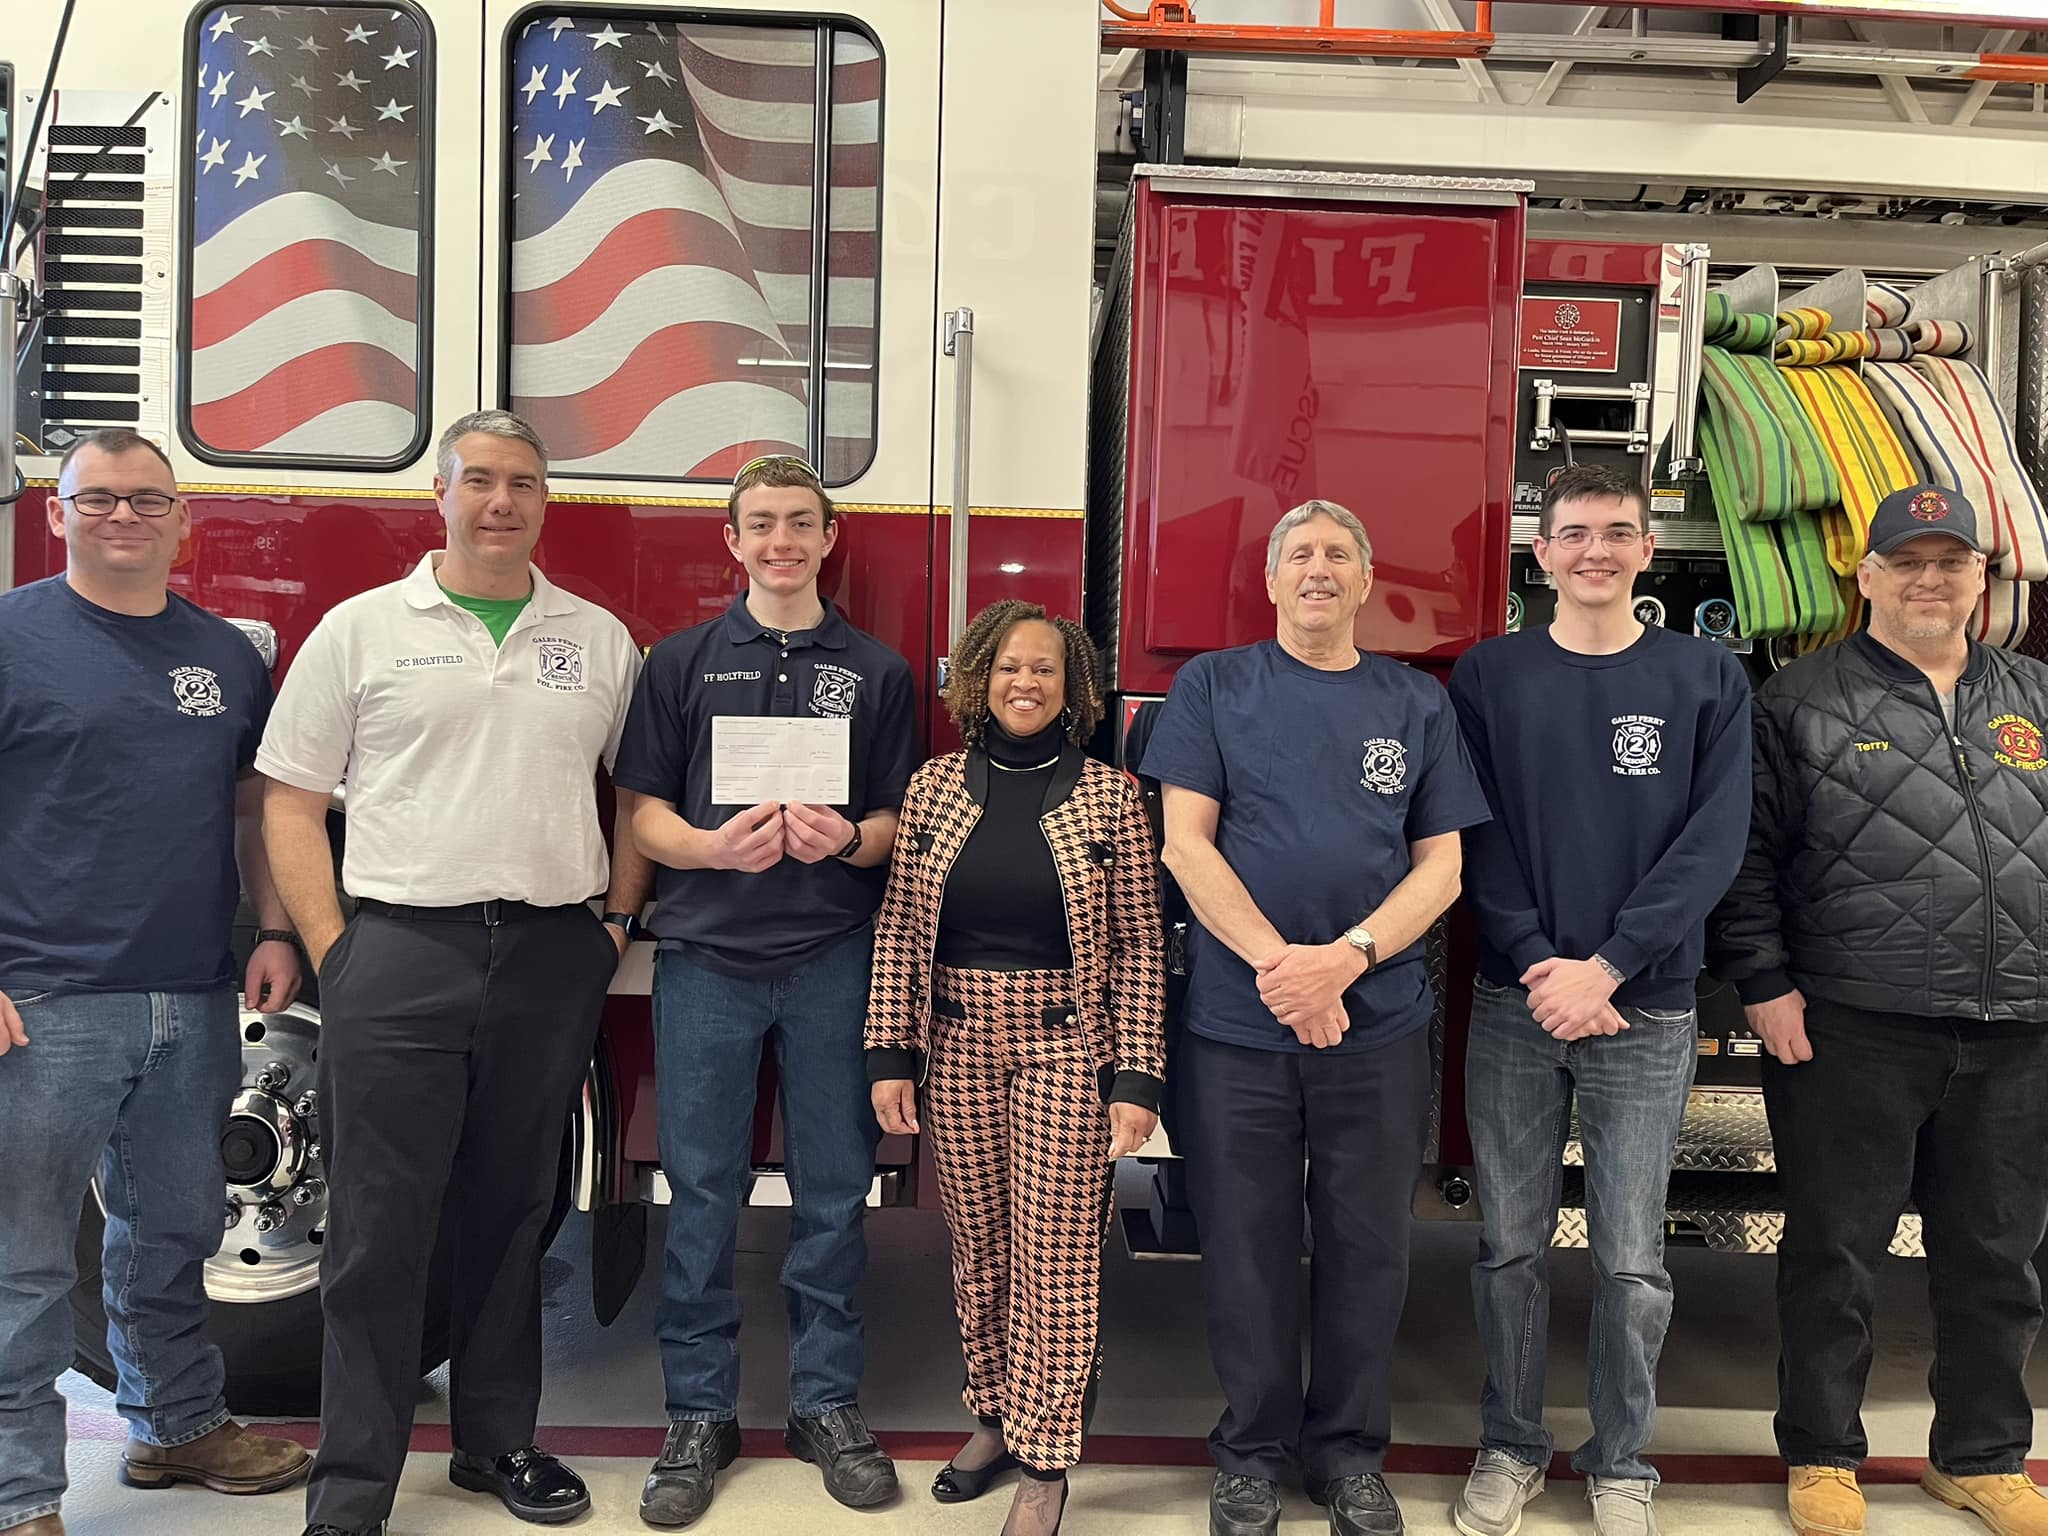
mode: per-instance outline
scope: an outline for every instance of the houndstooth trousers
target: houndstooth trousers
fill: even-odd
[[[951,1230],[954,1290],[966,1364],[965,1402],[980,1418],[1000,1420],[1008,1449],[1029,1467],[1054,1472],[1080,1460],[1084,1407],[1097,1349],[1101,1253],[1111,1206],[1111,1129],[1093,1056],[1073,1005],[1072,975],[1066,971],[971,971],[934,967],[932,1040],[922,1119],[931,1141],[943,1209]]]

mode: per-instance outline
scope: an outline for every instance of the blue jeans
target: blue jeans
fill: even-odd
[[[1588,1229],[1597,1287],[1590,1325],[1588,1403],[1594,1433],[1572,1459],[1581,1475],[1655,1480],[1657,1473],[1641,1455],[1653,1436],[1656,1368],[1672,1310],[1672,1288],[1664,1263],[1664,1219],[1672,1154],[1698,1059],[1694,1011],[1621,1008],[1629,1030],[1560,1044],[1536,1024],[1522,988],[1497,988],[1476,980],[1467,1058],[1467,1111],[1484,1222],[1481,1256],[1473,1271],[1474,1307],[1489,1367],[1482,1398],[1482,1444],[1529,1464],[1548,1464],[1555,1442],[1542,1425],[1549,1311],[1547,1258],[1563,1188],[1562,1158],[1576,1096],[1584,1158]]]
[[[241,1072],[236,997],[222,992],[14,997],[30,1042],[0,1058],[0,1529],[57,1511],[66,1486],[66,1409],[55,1382],[73,1361],[73,1321],[68,1299],[76,1280],[74,1250],[82,1201],[95,1168],[101,1173],[107,1213],[103,1269],[111,1351],[118,1367],[117,1405],[137,1439],[166,1447],[196,1439],[227,1422],[222,1358],[201,1332],[207,1314],[202,1265],[220,1247],[224,1190],[219,1143]]]
[[[737,1416],[741,1309],[733,1282],[739,1208],[750,1170],[757,1080],[764,1039],[772,1036],[779,1072],[785,1158],[794,1208],[782,1278],[789,1323],[789,1400],[794,1413],[810,1418],[856,1402],[864,1363],[863,1325],[854,1300],[867,1263],[863,1220],[879,1135],[865,1074],[863,1043],[873,939],[865,928],[784,974],[740,979],[705,968],[686,952],[665,948],[657,955],[654,999],[660,1152],[670,1191],[663,1288],[656,1319],[670,1419],[720,1420]]]

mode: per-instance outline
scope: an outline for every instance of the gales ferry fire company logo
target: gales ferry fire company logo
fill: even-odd
[[[1374,738],[1363,742],[1362,785],[1384,795],[1400,794],[1405,785],[1405,747],[1400,741],[1389,738]]]
[[[1916,519],[1928,522],[1937,522],[1946,518],[1950,511],[1950,505],[1946,497],[1936,491],[1924,490],[1912,497],[1908,504],[1908,512]]]
[[[1614,763],[1612,772],[1625,776],[1654,776],[1661,772],[1657,765],[1662,751],[1661,727],[1665,722],[1662,718],[1643,715],[1626,715],[1612,718]]]
[[[1999,764],[2029,772],[2038,771],[2048,766],[2048,749],[2044,749],[2042,730],[2031,720],[2016,714],[2006,714],[1994,718],[1987,723],[1998,745],[1993,757]]]
[[[537,653],[537,680],[543,687],[562,692],[582,692],[586,689],[582,646],[574,641],[557,637],[541,637],[536,639]]]
[[[173,669],[169,675],[178,712],[197,717],[213,717],[226,712],[223,695],[217,674],[209,668],[190,666]]]

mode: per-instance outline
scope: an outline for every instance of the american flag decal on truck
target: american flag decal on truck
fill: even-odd
[[[813,257],[818,29],[812,26],[673,24],[608,15],[531,21],[513,47],[507,178],[513,235],[507,320],[510,404],[540,430],[559,468],[604,474],[724,479],[760,452],[810,452],[811,330],[818,303]],[[865,38],[840,29],[831,36],[831,116],[823,449],[828,480],[857,474],[871,452],[881,61]]]
[[[406,12],[335,6],[216,6],[202,15],[192,144],[188,410],[197,443],[219,452],[377,461],[401,455],[417,436],[422,183],[421,114],[433,81],[420,27]]]

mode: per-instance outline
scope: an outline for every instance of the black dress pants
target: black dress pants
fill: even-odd
[[[1785,1214],[1777,1281],[1781,1342],[1778,1444],[1788,1464],[1856,1467],[1868,1452],[1860,1411],[1871,1361],[1875,1277],[1909,1197],[1921,1214],[1935,1333],[1930,1459],[1952,1477],[2020,1471],[2032,1444],[2032,1411],[2023,1374],[2042,1316],[2041,1290],[2031,1261],[2048,1228],[2048,1027],[1864,1012],[1810,999],[1805,1021],[1814,1059],[1791,1068],[1766,1060],[1764,1087]]]
[[[539,1259],[557,1187],[566,1116],[585,1071],[617,952],[608,930],[585,907],[510,909],[500,921],[447,920],[422,907],[405,918],[364,909],[337,940],[321,971],[323,1023],[318,1077],[330,1205],[321,1276],[325,1328],[320,1442],[308,1493],[308,1522],[367,1530],[388,1516],[403,1466],[419,1388],[424,1313],[437,1236],[449,1260],[452,1436],[456,1448],[488,1458],[533,1443],[541,1377]]]
[[[1429,1091],[1428,1033],[1420,1031],[1380,1048],[1342,1052],[1284,1052],[1242,1048],[1189,1034],[1179,1060],[1182,1147],[1200,1236],[1212,1357],[1227,1406],[1208,1443],[1220,1471],[1280,1480],[1297,1459],[1316,1482],[1379,1471],[1390,1438],[1393,1349],[1407,1284],[1412,1195],[1421,1162]],[[1304,1170],[1313,1252],[1310,1268],[1310,1374],[1305,1394],[1301,1371],[1300,1260],[1303,1246]]]

